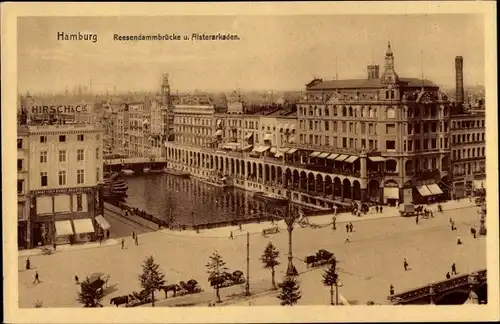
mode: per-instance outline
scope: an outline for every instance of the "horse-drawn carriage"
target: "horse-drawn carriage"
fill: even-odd
[[[221,288],[222,288],[245,283],[246,281],[243,275],[243,271],[237,270],[231,273],[227,272],[222,273],[221,275],[214,278],[209,279],[210,284],[212,287],[217,285]]]
[[[165,295],[165,298],[168,298],[168,292],[171,291],[173,292],[173,297],[186,295],[188,294],[192,294],[199,293],[203,291],[198,283],[195,279],[191,279],[186,282],[182,281],[179,282],[179,284],[172,284],[165,286],[161,287],[160,289],[164,291]]]
[[[400,215],[404,217],[408,217],[415,216],[423,214],[424,210],[424,207],[422,206],[416,206],[412,204],[401,204],[400,207]]]
[[[89,277],[88,278],[88,287],[96,291],[103,290],[103,288],[107,283],[109,279],[109,275],[105,275],[104,273],[94,273]]]
[[[320,266],[326,264],[331,264],[335,258],[333,253],[323,249],[321,249],[315,254],[317,255],[311,255],[306,257],[304,261],[305,262],[307,267],[312,266],[310,267],[315,267]]]

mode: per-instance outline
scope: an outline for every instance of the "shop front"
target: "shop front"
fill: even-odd
[[[88,242],[94,240],[95,236],[94,234],[95,232],[94,226],[91,218],[84,218],[82,219],[74,219],[73,221],[75,237],[75,243],[81,243]]]
[[[70,220],[61,220],[55,222],[55,243],[59,245],[60,244],[71,244],[72,242],[72,237],[74,234],[73,228]]]

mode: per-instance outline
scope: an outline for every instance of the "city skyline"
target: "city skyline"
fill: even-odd
[[[247,17],[243,16],[167,17],[128,17],[124,18],[104,17],[78,17],[69,19],[64,17],[25,17],[18,20],[18,92],[70,92],[77,84],[88,85],[91,81],[93,92],[113,92],[115,85],[118,92],[159,89],[162,73],[169,73],[171,86],[174,91],[227,91],[238,89],[245,91],[272,89],[278,91],[303,90],[305,84],[315,77],[326,79],[366,78],[366,65],[374,63],[383,67],[383,59],[389,40],[394,53],[396,73],[404,77],[423,77],[445,87],[452,87],[455,81],[454,57],[464,56],[464,77],[466,85],[484,85],[484,39],[476,36],[485,34],[481,15],[459,14],[453,15],[356,16],[269,16]],[[157,41],[123,42],[111,40],[116,32],[121,35],[158,34],[158,32],[171,34],[214,33],[230,33],[239,35],[240,41]],[[75,32],[99,34],[97,42],[85,41],[57,41],[57,32]],[[324,30],[336,31],[333,35]]]

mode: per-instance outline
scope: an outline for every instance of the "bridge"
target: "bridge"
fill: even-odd
[[[454,305],[467,303],[471,302],[469,296],[477,300],[473,303],[483,304],[487,304],[487,270],[480,270],[475,272],[464,274],[442,281],[431,283],[425,286],[406,291],[395,295],[388,296],[388,300],[395,305],[409,305],[413,304],[418,305],[426,304],[445,305]]]
[[[119,171],[126,168],[133,170],[137,173],[143,171],[145,167],[149,168],[153,170],[159,170],[164,168],[167,164],[166,158],[144,157],[138,157],[134,158],[122,158],[108,159],[104,159],[104,172],[115,171]]]

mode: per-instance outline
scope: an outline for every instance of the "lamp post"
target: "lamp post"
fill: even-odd
[[[290,207],[290,201],[288,200],[285,213],[283,213],[281,209],[275,209],[274,214],[280,218],[283,219],[287,226],[288,236],[288,264],[286,272],[287,276],[296,276],[299,274],[293,264],[292,241],[292,233],[294,228],[294,224],[297,217],[294,213],[291,212]]]

